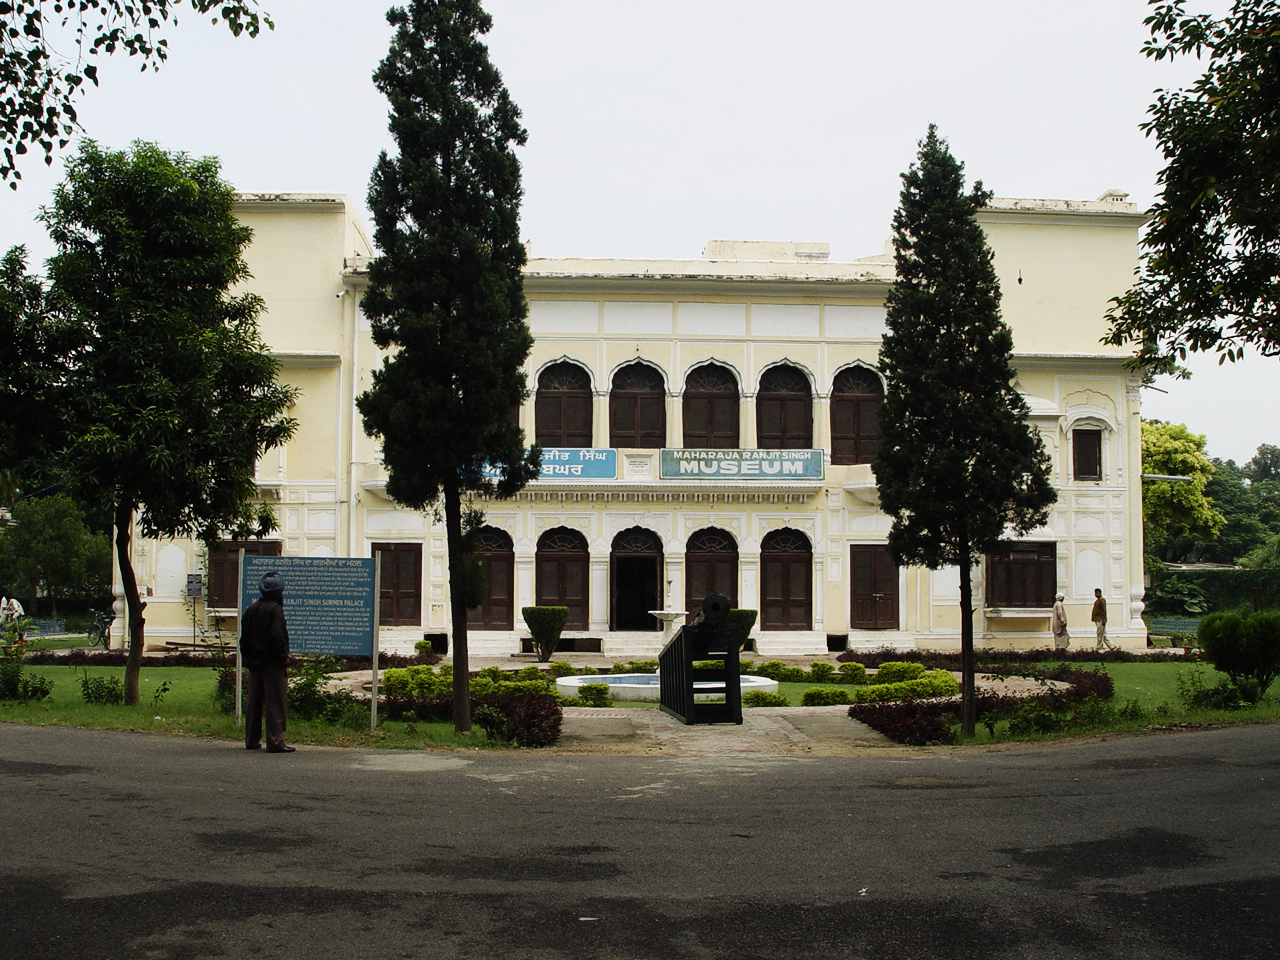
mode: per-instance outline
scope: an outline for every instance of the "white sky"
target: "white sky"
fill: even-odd
[[[1186,84],[1196,73],[1194,62],[1171,66],[1141,57],[1146,0],[1076,0],[1064,4],[1014,0],[813,0],[793,5],[774,0],[486,0],[495,22],[488,46],[525,118],[523,231],[536,256],[697,257],[707,239],[827,241],[838,261],[879,253],[888,237],[901,180],[930,121],[936,123],[969,174],[1003,197],[1091,199],[1116,186],[1144,209],[1153,201],[1161,158],[1139,129],[1155,87]],[[240,190],[343,192],[362,202],[378,151],[388,146],[386,103],[369,79],[388,43],[387,0],[263,0],[277,27],[259,40],[238,39],[190,14],[170,33],[171,61],[157,74],[143,74],[126,58],[102,61],[101,85],[79,101],[80,122],[102,144],[120,149],[136,139],[155,140],[168,149],[221,157],[225,177]],[[1209,454],[1244,462],[1262,442],[1280,444],[1279,359],[1219,367],[1211,357],[1192,363],[1197,376],[1144,394],[1144,415],[1183,423],[1208,436]],[[60,159],[50,169],[30,154],[18,192],[0,188],[0,249],[25,242],[36,266],[53,251],[34,215],[62,174]],[[1226,0],[1191,0],[1192,10],[1221,10]]]

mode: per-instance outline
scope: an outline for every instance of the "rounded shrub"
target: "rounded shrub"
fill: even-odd
[[[578,698],[584,707],[609,707],[612,703],[611,690],[608,684],[602,682],[585,684],[578,688]]]
[[[890,661],[881,664],[877,670],[872,682],[876,684],[884,684],[915,680],[922,678],[925,674],[925,667],[919,662]]]
[[[1280,672],[1280,611],[1260,611],[1252,613],[1233,612],[1213,614],[1200,621],[1197,637],[1204,656],[1221,672],[1227,674],[1245,702],[1256,703],[1265,694]]]
[[[790,706],[790,702],[787,696],[776,692],[769,692],[761,690],[750,690],[742,695],[742,704],[744,708],[755,707],[771,707],[776,706],[781,707]]]
[[[825,706],[841,704],[849,704],[853,701],[848,691],[837,687],[816,687],[805,690],[802,694],[801,706]]]
[[[531,606],[522,608],[521,613],[531,632],[534,646],[538,659],[544,662],[549,661],[554,653],[569,615],[568,606]]]
[[[868,685],[870,681],[866,668],[863,664],[853,661],[841,662],[838,669],[839,682],[855,685]]]
[[[807,679],[811,682],[818,683],[829,683],[836,682],[835,677],[835,667],[830,663],[822,661],[815,661],[810,664],[810,671]]]

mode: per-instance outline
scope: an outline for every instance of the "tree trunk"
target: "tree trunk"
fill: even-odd
[[[976,720],[975,673],[976,669],[974,646],[971,568],[972,564],[970,549],[967,542],[961,550],[960,565],[961,643],[962,665],[961,693],[962,697],[961,712],[962,735],[968,739],[975,735]]]
[[[467,613],[465,605],[464,564],[460,489],[455,481],[443,486],[449,572],[450,600],[453,642],[453,711],[455,730],[460,733],[469,733],[471,729],[471,713],[467,625]]]
[[[139,699],[140,669],[144,643],[144,624],[143,611],[146,605],[141,602],[137,582],[130,555],[133,505],[123,499],[117,504],[115,515],[115,535],[116,549],[126,607],[126,633],[129,643],[124,682],[125,705],[138,705]]]

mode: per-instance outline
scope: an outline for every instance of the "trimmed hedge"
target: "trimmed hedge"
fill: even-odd
[[[1181,662],[1187,658],[1184,654],[1153,651],[1143,653],[1116,650],[1099,653],[1092,648],[1065,651],[1039,650],[1004,650],[980,649],[975,652],[978,673],[1009,673],[1010,668],[1049,663],[1076,662],[1128,663]],[[884,648],[873,651],[846,651],[836,656],[839,663],[858,661],[869,669],[877,668],[887,662],[898,661],[919,662],[929,669],[943,669],[958,673],[962,668],[960,652],[922,651],[898,651],[891,648]]]
[[[876,684],[886,684],[917,680],[925,677],[925,667],[921,662],[898,661],[889,661],[881,664],[877,670],[872,681]]]
[[[815,687],[804,691],[801,697],[801,706],[825,706],[853,703],[849,691],[838,687]]]
[[[887,683],[874,683],[854,688],[852,695],[853,703],[860,703],[926,699],[953,696],[959,692],[959,683],[949,671],[934,670],[916,679]]]
[[[851,718],[863,723],[900,744],[915,746],[956,743],[957,735],[950,721],[950,713],[954,710],[936,702],[902,701],[890,703],[864,703],[851,706],[848,713]]]
[[[751,690],[741,695],[743,708],[768,707],[785,707],[790,706],[789,698],[782,694],[760,690]]]

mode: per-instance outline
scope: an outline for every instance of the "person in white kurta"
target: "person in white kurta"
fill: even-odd
[[[1053,636],[1055,650],[1064,651],[1068,649],[1070,641],[1064,604],[1065,595],[1059,592],[1056,596],[1052,610],[1051,629]]]

